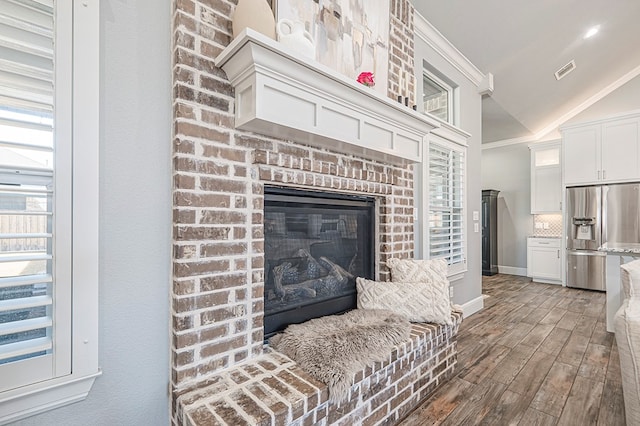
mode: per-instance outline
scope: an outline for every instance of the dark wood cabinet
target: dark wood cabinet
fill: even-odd
[[[498,273],[497,256],[497,206],[498,190],[482,190],[482,275],[494,275]]]

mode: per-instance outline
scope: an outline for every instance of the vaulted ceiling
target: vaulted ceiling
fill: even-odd
[[[634,77],[640,75],[640,0],[507,0],[472,1],[464,0],[411,0],[416,9],[464,55],[484,73],[493,73],[495,90],[492,96],[483,98],[483,143],[538,140],[567,120]],[[556,80],[554,73],[573,59],[577,68],[560,80]],[[586,31],[597,26],[599,30],[597,34],[585,39]]]

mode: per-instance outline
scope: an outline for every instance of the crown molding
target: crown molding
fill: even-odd
[[[562,139],[560,138],[555,138],[547,140],[534,142],[528,144],[528,148],[531,149],[538,149],[542,148],[543,149],[549,147],[556,147],[560,144],[561,144]]]
[[[485,143],[481,144],[481,150],[486,150],[504,147],[508,146],[535,142],[538,140],[537,135],[532,135],[526,136],[521,137],[502,140],[493,142]]]
[[[491,94],[493,91],[493,75],[489,74],[485,75],[430,23],[426,18],[415,10],[415,15],[414,25],[415,35],[425,42],[437,52],[455,68],[479,88],[481,94]]]
[[[560,141],[560,139],[556,136],[545,138],[532,135],[532,136],[523,137],[504,140],[490,143],[482,144],[481,150],[487,150],[504,147],[524,144],[528,144],[530,146]]]
[[[483,96],[485,95],[490,96],[493,94],[494,88],[494,77],[492,73],[487,73],[484,77],[484,78],[480,83],[478,86],[478,93]]]

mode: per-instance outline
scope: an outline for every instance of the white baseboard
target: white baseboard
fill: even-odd
[[[558,280],[552,280],[537,278],[536,278],[531,281],[534,282],[550,284],[562,285],[562,282]]]
[[[516,275],[523,276],[527,276],[527,268],[523,268],[507,266],[502,266],[498,265],[498,267],[499,273],[503,274]]]
[[[481,296],[462,304],[463,314],[463,318],[469,317],[471,315],[483,309],[484,305],[483,301],[485,297]]]

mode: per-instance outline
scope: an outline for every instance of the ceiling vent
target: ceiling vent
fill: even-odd
[[[555,72],[555,76],[557,80],[561,79],[571,72],[576,68],[575,62],[576,61],[572,60],[570,62],[559,69]]]

